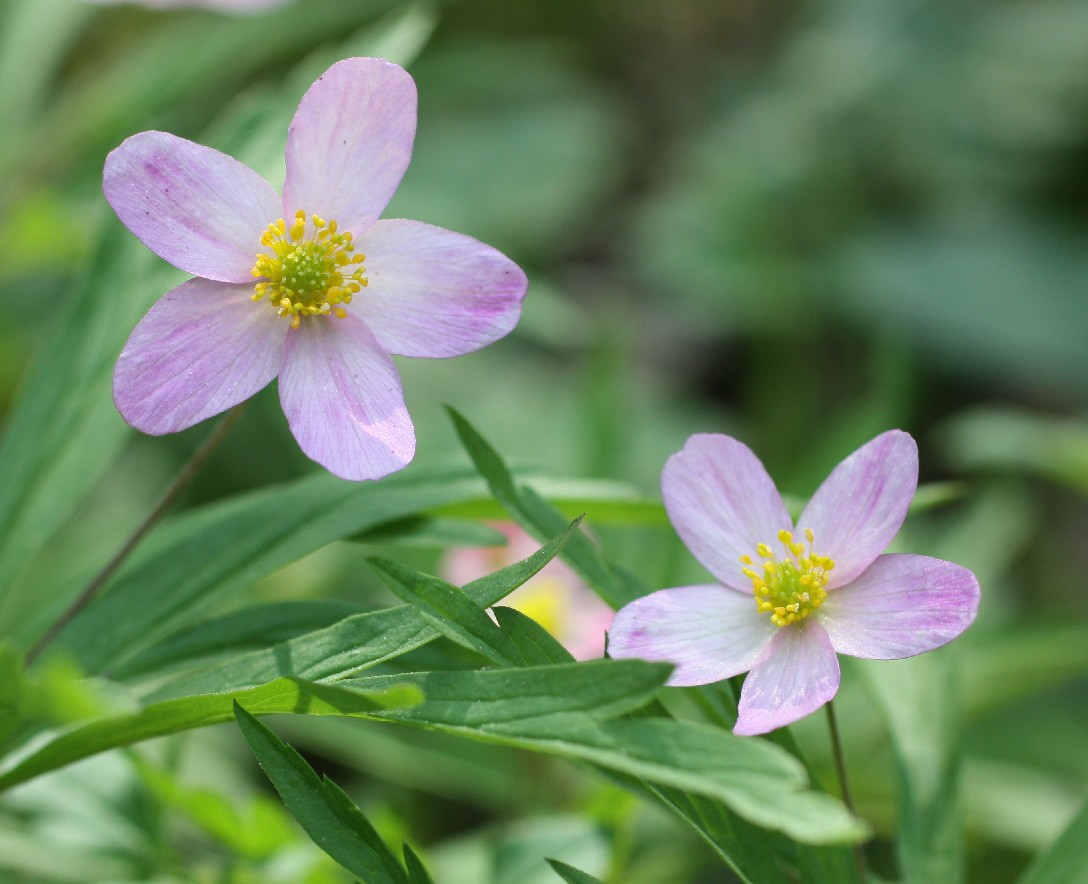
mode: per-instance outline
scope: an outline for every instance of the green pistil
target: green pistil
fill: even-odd
[[[269,299],[282,317],[290,316],[293,329],[299,327],[302,316],[334,315],[343,319],[346,315],[344,308],[368,282],[363,265],[364,255],[355,253],[351,232],[338,233],[336,220],[327,221],[316,215],[310,215],[308,225],[306,212],[299,210],[289,229],[283,218],[273,222],[262,235],[261,242],[271,252],[258,254],[251,274],[259,280],[255,286],[254,301]]]

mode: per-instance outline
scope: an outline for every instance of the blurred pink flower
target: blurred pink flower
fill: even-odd
[[[282,197],[256,172],[227,155],[164,132],[148,131],[133,136],[106,157],[104,194],[122,222],[154,253],[195,277],[166,293],[138,323],[121,353],[114,374],[114,400],[123,418],[136,429],[155,435],[178,432],[246,400],[278,377],[280,403],[301,450],[335,475],[352,480],[375,479],[403,468],[414,457],[415,436],[392,355],[444,358],[472,352],[506,335],[517,324],[528,281],[518,266],[496,250],[469,237],[411,220],[378,220],[409,164],[416,127],[416,87],[401,67],[379,58],[352,58],[334,64],[305,93],[289,128],[286,149],[286,177]]]
[[[662,475],[663,496],[671,521],[690,551],[721,583],[664,589],[631,603],[618,611],[609,634],[609,654],[676,663],[670,685],[706,685],[751,670],[742,687],[735,734],[761,734],[803,718],[834,697],[841,681],[837,653],[868,659],[900,659],[934,649],[959,636],[976,617],[980,589],[972,572],[956,564],[919,555],[882,554],[902,525],[917,486],[918,464],[916,443],[908,434],[895,430],[880,435],[842,461],[814,494],[795,527],[771,479],[756,456],[741,442],[724,435],[695,435],[667,462]]]
[[[546,629],[580,661],[603,656],[605,632],[612,620],[613,612],[564,562],[557,558],[552,560],[536,575],[504,599],[501,604],[513,608],[530,617]],[[441,574],[448,582],[461,586],[529,556],[542,546],[516,524],[503,522],[490,525],[507,537],[507,546],[459,548],[448,551],[441,562]]]

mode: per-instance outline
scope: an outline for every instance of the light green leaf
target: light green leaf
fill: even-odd
[[[561,878],[569,884],[603,884],[600,880],[567,864],[551,858],[546,860]]]
[[[1037,857],[1035,861],[1019,880],[1019,884],[1088,884],[1088,802],[1086,802],[1051,848]]]
[[[233,714],[232,704],[237,699],[255,714],[292,713],[323,715],[363,715],[381,709],[418,702],[420,694],[412,688],[389,684],[374,692],[351,686],[318,685],[292,678],[281,678],[259,687],[246,690],[187,697],[159,702],[130,713],[100,718],[62,733],[0,775],[0,791],[46,772],[100,752],[152,738],[230,720]]]
[[[188,513],[165,525],[148,538],[147,545],[110,583],[103,595],[69,624],[54,643],[90,674],[110,670],[167,633],[199,619],[211,604],[336,539],[449,502],[480,496],[480,483],[465,468],[414,467],[378,482],[362,484],[343,482],[327,473],[247,494]]]
[[[413,650],[437,638],[439,633],[426,623],[418,609],[407,605],[346,618],[334,625],[262,650],[247,653],[178,679],[157,690],[154,698],[174,697],[253,686],[281,676],[297,676],[316,681],[327,681],[360,671]],[[480,608],[493,605],[535,575],[553,558],[566,538],[562,534],[525,559],[468,584],[461,590]]]
[[[239,703],[234,702],[234,712],[238,725],[261,766],[293,816],[316,844],[341,865],[370,884],[408,884],[408,875],[366,818],[337,785],[326,777],[319,777],[303,758],[245,710]]]
[[[903,660],[881,661],[876,665],[854,664],[864,674],[866,686],[888,729],[898,776],[899,831],[896,846],[901,874],[906,884],[962,880],[964,863],[962,812],[959,800],[960,780],[958,742],[960,704],[954,691],[950,656],[954,648]]]
[[[328,627],[360,612],[358,605],[338,600],[301,600],[252,605],[209,620],[201,621],[168,636],[116,668],[113,676],[122,679],[149,672],[154,672],[210,656],[267,647],[311,631]]]

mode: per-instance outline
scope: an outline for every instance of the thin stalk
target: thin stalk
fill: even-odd
[[[164,516],[187,488],[236,421],[244,407],[244,403],[229,410],[178,473],[147,516],[135,529],[117,552],[88,583],[70,605],[29,650],[26,657],[26,666],[31,665],[48,645],[63,629],[68,623],[90,604],[104,586],[152,527]]]
[[[856,816],[855,808],[849,786],[843,749],[834,709],[833,701],[829,701],[825,707],[827,714],[831,745],[843,802],[850,812]],[[860,843],[854,842],[852,846],[855,863],[858,871],[860,881],[864,884],[867,880],[866,864]]]

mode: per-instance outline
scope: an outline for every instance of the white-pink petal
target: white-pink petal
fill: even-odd
[[[830,557],[836,565],[828,580],[828,589],[844,586],[858,576],[885,550],[901,527],[917,487],[918,471],[918,451],[913,438],[903,431],[893,430],[882,434],[855,451],[837,466],[814,494],[798,520],[798,531],[811,528],[815,536],[814,548],[819,555]]]
[[[713,683],[748,670],[777,631],[767,616],[758,613],[752,598],[715,584],[679,587],[658,591],[628,604],[617,612],[608,633],[608,654],[615,658],[634,658],[670,662],[677,665],[667,684],[687,686]]]
[[[760,461],[744,444],[728,436],[713,434],[698,434],[690,437],[682,450],[668,460],[662,474],[662,487],[664,502],[673,526],[695,558],[726,586],[751,595],[751,583],[741,572],[740,556],[755,556],[757,543],[777,544],[777,532],[793,527],[789,515],[773,482]]]
[[[810,618],[800,623],[780,628],[766,647],[745,680],[738,706],[738,719],[733,732],[739,735],[759,735],[790,724],[808,715],[833,698],[839,688],[840,672],[837,658],[827,633]]]
[[[156,435],[180,431],[244,401],[268,384],[278,373],[288,324],[267,303],[257,304],[251,300],[252,287],[193,278],[165,294],[134,328],[116,364],[113,384],[114,400],[119,411],[128,424],[146,433]]]
[[[309,317],[288,333],[279,383],[281,404],[292,432],[304,453],[337,476],[355,481],[381,478],[406,466],[415,454],[415,432],[404,403],[399,374],[390,356],[382,349],[364,323],[349,313],[345,320],[332,317]]]
[[[164,132],[146,131],[128,138],[107,156],[104,171],[104,195],[120,219],[148,248],[173,265],[197,276],[225,282],[243,283],[252,280],[250,273],[261,247],[259,239],[264,229],[281,215],[281,200],[274,190],[258,173],[226,154]]]
[[[375,223],[358,241],[358,249],[365,254],[369,286],[353,305],[352,310],[366,322],[383,348],[392,354],[415,357],[446,358],[474,351],[506,335],[517,325],[528,284],[524,271],[500,252],[470,237],[419,222],[403,220],[386,220]]]
[[[401,67],[379,58],[350,58],[332,65],[305,93],[290,126],[286,150],[287,169],[283,197],[284,214],[291,216],[300,209],[338,222],[340,229],[358,236],[376,221],[391,198],[409,163],[416,129],[417,95],[414,81]]]
[[[855,581],[831,593],[815,615],[828,633],[837,652],[868,659],[897,659],[916,655],[944,645],[961,634],[973,621],[977,613],[980,595],[978,581],[970,570],[953,563],[920,555],[891,554],[881,556]]]

